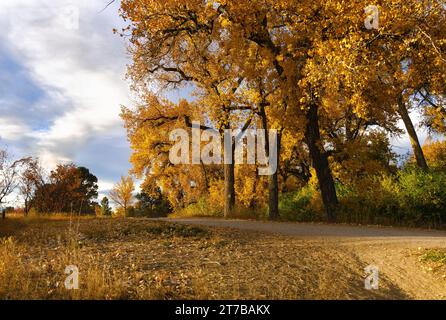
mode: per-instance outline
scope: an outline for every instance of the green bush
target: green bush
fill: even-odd
[[[406,169],[395,175],[385,175],[377,177],[367,177],[353,186],[337,184],[337,193],[340,203],[337,214],[337,221],[349,223],[437,227],[446,222],[446,173],[438,172],[427,172],[411,169]],[[318,190],[309,185],[297,192],[282,194],[279,205],[280,214],[282,219],[296,221],[319,221],[324,220],[323,208]]]
[[[341,222],[365,224],[391,224],[398,223],[399,218],[397,214],[399,205],[395,196],[397,187],[393,178],[389,176],[366,178],[358,185],[347,187],[338,185],[338,189],[344,190],[338,193],[338,197],[340,203],[338,211],[338,221]]]
[[[280,195],[279,204],[279,209],[281,220],[300,221],[298,222],[310,221],[314,221],[321,220],[322,216],[319,207],[314,206],[314,201],[315,196],[318,191],[314,189],[311,185],[307,185],[300,190],[296,192],[285,193]]]
[[[424,225],[426,224],[434,226],[446,222],[446,173],[442,172],[425,172],[412,170],[407,172],[403,172],[399,174],[399,178],[400,192],[399,197],[401,210],[403,208],[417,225]]]
[[[361,185],[354,188],[348,193],[344,193],[340,195],[340,207],[338,220],[346,222],[361,223],[386,224],[416,226],[424,226],[435,227],[440,225],[446,221],[446,190],[444,187],[446,184],[446,174],[439,172],[425,172],[411,169],[402,171],[394,176],[384,176],[370,179]]]

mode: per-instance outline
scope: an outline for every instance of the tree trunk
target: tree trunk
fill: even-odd
[[[268,185],[269,195],[268,202],[269,220],[277,220],[279,217],[279,211],[278,207],[279,197],[278,174],[278,169],[273,174],[268,176]],[[265,152],[268,159],[270,159],[271,155],[270,145],[269,138],[269,129],[264,105],[261,105],[259,114],[262,122],[262,126],[265,131]],[[280,135],[279,133],[277,144],[277,167],[279,166],[280,144]]]
[[[269,215],[269,220],[277,220],[279,217],[279,210],[278,206],[279,202],[279,196],[278,173],[278,168],[274,173],[268,177],[269,201],[268,199]],[[277,140],[278,138],[277,145],[277,166],[279,166],[280,145],[281,135],[278,135]],[[269,150],[269,135],[266,131],[266,139],[268,147],[267,148],[267,155],[269,159],[271,155],[271,150]]]
[[[24,215],[26,217],[28,216],[29,212],[29,207],[28,200],[25,199]]]
[[[235,206],[235,168],[234,161],[235,149],[234,140],[231,134],[225,131],[223,134],[224,158],[224,199],[224,217],[229,218],[233,214]],[[230,125],[225,126],[225,130],[230,130]]]
[[[209,191],[209,182],[207,174],[206,167],[203,162],[202,160],[200,161],[203,172],[206,192],[208,193]]]
[[[277,172],[272,175],[270,175],[268,179],[269,197],[268,205],[269,207],[269,219],[272,220],[277,220],[279,217],[279,210],[278,206],[279,198],[278,194],[279,192],[278,180],[278,176]]]
[[[326,212],[328,221],[332,222],[336,222],[336,210],[338,205],[338,201],[336,193],[335,185],[331,170],[329,165],[328,156],[323,147],[320,134],[320,130],[318,120],[318,105],[312,104],[307,114],[307,123],[305,136],[313,166],[316,172],[319,183],[322,198]]]
[[[225,199],[224,214],[225,218],[227,218],[231,216],[234,210],[235,204],[235,171],[234,164],[233,162],[229,164],[224,164],[224,173]]]
[[[418,167],[426,171],[428,170],[428,166],[424,156],[424,154],[420,143],[414,126],[402,97],[401,95],[398,100],[398,111],[405,125],[408,134],[410,138],[411,145],[415,156]]]
[[[2,219],[6,219],[6,210],[4,210],[6,209],[2,210]]]

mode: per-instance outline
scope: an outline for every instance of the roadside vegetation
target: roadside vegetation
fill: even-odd
[[[426,172],[409,165],[407,167],[392,174],[385,174],[361,178],[349,184],[338,182],[336,186],[339,199],[337,221],[341,223],[386,225],[435,228],[445,228],[446,216],[446,173],[444,169]],[[285,221],[312,222],[322,222],[326,220],[323,203],[317,185],[311,182],[296,191],[281,193],[279,203],[280,220]],[[211,198],[200,198],[197,202],[175,212],[172,216],[177,217],[224,217],[223,207]],[[231,217],[263,220],[268,218],[267,210],[255,209],[243,207],[236,207]]]
[[[406,169],[394,175],[387,175],[372,177],[363,180],[358,184],[349,186],[338,184],[338,190],[340,205],[338,215],[338,222],[361,224],[373,224],[420,227],[443,228],[446,220],[446,191],[444,187],[446,183],[446,174],[442,172],[425,172],[414,169]],[[323,221],[324,217],[320,198],[316,189],[309,186],[299,191],[283,195],[280,205],[285,219],[300,221]]]
[[[169,197],[170,193],[157,186],[151,191],[143,186],[141,191],[135,194],[134,182],[130,176],[124,177],[114,187],[109,196],[105,196],[98,202],[98,180],[87,168],[79,167],[74,164],[60,165],[47,174],[36,159],[28,158],[15,161],[16,165],[9,192],[16,191],[22,196],[25,204],[23,208],[6,208],[7,216],[22,215],[26,217],[75,216],[80,215],[86,217],[167,217],[225,217],[224,194],[215,184],[208,191],[193,189],[195,196],[180,205]],[[424,146],[427,162],[431,167],[428,171],[419,169],[415,163],[414,157],[410,157],[398,167],[386,172],[378,172],[373,175],[366,174],[352,177],[341,170],[336,174],[336,190],[339,202],[337,209],[337,222],[357,224],[370,224],[436,228],[444,228],[446,219],[446,152],[446,142],[429,142]],[[311,170],[308,182],[295,185],[284,185],[282,191],[279,195],[278,207],[280,214],[277,219],[282,221],[319,222],[326,221],[326,212],[316,177]],[[247,186],[237,182],[238,199],[230,217],[235,218],[264,220],[269,219],[268,207],[262,194],[243,193]]]
[[[421,261],[423,268],[426,272],[432,273],[437,276],[440,280],[446,281],[446,249],[444,248],[425,249],[419,248],[420,253],[418,253],[419,261]]]

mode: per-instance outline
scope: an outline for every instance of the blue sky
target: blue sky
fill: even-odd
[[[112,32],[113,27],[119,29],[123,23],[118,15],[119,1],[100,12],[110,0],[0,0],[0,7],[0,117],[0,147],[6,147],[16,157],[31,155],[38,157],[48,170],[57,164],[71,161],[89,168],[99,179],[100,192],[104,195],[121,176],[127,174],[130,167],[128,161],[130,150],[119,114],[121,105],[133,105],[128,84],[125,80],[126,65],[129,61],[124,40]],[[409,140],[405,137],[393,140],[397,153],[406,153],[409,149]],[[170,96],[172,100],[178,100],[182,94],[177,92]]]

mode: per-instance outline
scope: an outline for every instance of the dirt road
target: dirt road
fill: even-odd
[[[335,246],[347,253],[354,259],[359,260],[362,266],[373,265],[379,267],[380,279],[400,288],[408,297],[416,299],[446,299],[446,277],[445,270],[437,272],[425,267],[420,261],[420,254],[428,249],[437,248],[446,248],[446,231],[410,229],[388,227],[335,225],[304,223],[269,222],[238,220],[227,220],[204,218],[162,219],[166,221],[182,224],[242,230],[261,233],[272,233],[312,242],[323,245]]]
[[[320,238],[327,239],[331,238],[346,239],[354,239],[363,238],[379,240],[381,239],[406,241],[407,240],[433,240],[446,241],[446,231],[414,229],[407,229],[388,227],[364,226],[338,225],[333,225],[314,223],[273,222],[265,221],[237,220],[229,220],[206,218],[179,218],[177,219],[163,219],[161,220],[172,222],[185,224],[218,227],[231,228],[243,230],[265,232],[304,238]]]

